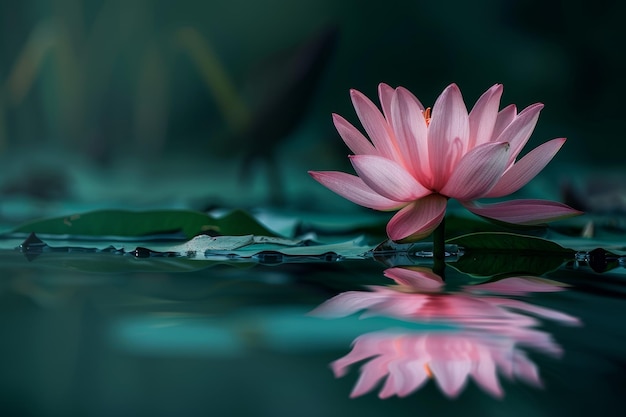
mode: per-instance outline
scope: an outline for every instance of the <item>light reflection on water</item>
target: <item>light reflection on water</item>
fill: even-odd
[[[623,337],[623,301],[616,291],[606,289],[607,282],[620,289],[620,276],[562,269],[550,277],[575,284],[572,288],[537,278],[521,277],[480,285],[467,285],[467,277],[448,267],[445,287],[426,267],[391,268],[382,273],[380,265],[366,261],[325,264],[243,268],[223,266],[183,274],[161,273],[92,274],[43,268],[26,260],[3,267],[0,288],[0,330],[4,338],[0,351],[0,408],[4,415],[165,415],[185,410],[187,415],[344,415],[354,413],[364,416],[425,413],[480,415],[548,415],[561,412],[574,416],[618,397],[614,391],[625,379],[616,369],[626,361],[621,344]],[[378,396],[393,397],[381,402]]]

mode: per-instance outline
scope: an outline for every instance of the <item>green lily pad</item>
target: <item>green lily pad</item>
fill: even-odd
[[[536,235],[542,234],[545,235],[546,226],[536,226],[518,225],[509,223],[499,222],[492,219],[488,219],[462,212],[457,211],[447,215],[445,221],[446,221],[445,228],[446,238],[451,238],[463,236],[469,234],[485,232],[494,233],[498,232],[509,233],[513,232]]]
[[[200,212],[181,210],[132,211],[122,210],[100,210],[86,213],[29,222],[14,229],[11,233],[32,233],[54,235],[63,235],[92,237],[101,236],[139,237],[153,235],[181,233],[185,239],[189,239],[200,234],[227,235],[234,236],[251,234],[266,236],[277,236],[248,214],[240,210],[236,210],[222,217],[215,217]]]
[[[458,245],[463,248],[464,254],[455,262],[449,265],[464,273],[479,276],[504,276],[518,274],[540,275],[556,269],[566,261],[573,258],[575,251],[563,247],[552,241],[536,237],[500,232],[474,233],[447,240],[447,243]]]

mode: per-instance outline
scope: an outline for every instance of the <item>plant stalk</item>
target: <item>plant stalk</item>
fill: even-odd
[[[445,216],[441,222],[436,228],[433,232],[433,262],[434,260],[433,268],[433,272],[440,276],[445,280]]]

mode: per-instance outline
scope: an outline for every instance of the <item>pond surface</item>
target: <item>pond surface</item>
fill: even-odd
[[[585,264],[571,262],[544,276],[550,282],[526,277],[479,286],[476,280],[455,270],[453,261],[446,268],[445,287],[435,279],[427,266],[394,269],[372,259],[264,265],[258,263],[218,263],[185,273],[156,269],[171,259],[125,257],[126,272],[101,273],[85,271],[90,262],[119,261],[120,254],[46,253],[29,260],[19,250],[2,250],[0,268],[0,370],[0,414],[17,416],[206,415],[331,416],[434,415],[516,416],[620,414],[623,389],[626,384],[626,324],[624,269],[620,267],[599,275]]]
[[[77,174],[76,198],[45,203],[4,196],[0,221],[0,416],[160,416],[183,415],[333,416],[450,415],[488,416],[623,415],[621,406],[626,364],[626,269],[622,266],[597,274],[586,262],[550,257],[518,260],[519,256],[482,259],[475,271],[493,274],[515,264],[553,272],[506,275],[520,280],[490,282],[458,271],[472,270],[473,258],[448,259],[444,286],[430,273],[428,260],[399,257],[393,260],[358,256],[380,242],[388,216],[340,204],[307,176],[285,176],[300,205],[284,217],[252,213],[288,240],[312,237],[330,243],[322,248],[295,242],[256,242],[248,251],[237,237],[228,251],[203,260],[185,256],[189,237],[198,233],[190,223],[186,240],[141,242],[129,240],[90,242],[37,235],[53,249],[35,245],[28,251],[18,249],[28,235],[8,236],[8,232],[27,221],[103,209],[205,209],[214,196],[236,195],[239,201],[219,201],[214,206],[249,208],[260,200],[256,192],[213,181],[206,192],[206,178],[237,178],[226,163],[192,172],[194,181],[158,181],[129,169],[118,169],[105,176]],[[593,216],[564,225],[575,233],[548,236],[566,248],[585,251],[599,247],[624,255],[624,223],[597,218],[595,239],[582,240],[579,233]],[[487,223],[474,224],[473,216],[458,217],[452,207],[446,220],[448,229],[461,234],[492,230]],[[118,221],[101,226],[101,234],[111,234]],[[356,237],[379,231],[377,237],[365,242]],[[540,198],[548,181],[529,194]],[[247,225],[242,233],[263,234]],[[282,244],[285,257],[276,252],[276,244]],[[177,172],[176,167],[165,166],[163,172]],[[71,228],[77,225],[74,216],[68,217]],[[259,247],[271,250],[255,257]]]

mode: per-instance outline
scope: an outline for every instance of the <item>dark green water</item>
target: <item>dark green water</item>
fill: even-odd
[[[222,264],[191,272],[152,272],[102,273],[80,272],[81,266],[96,260],[96,254],[57,254],[53,267],[44,255],[29,261],[18,251],[3,251],[0,273],[0,393],[0,412],[8,416],[240,415],[283,416],[344,416],[419,415],[524,416],[585,415],[602,410],[602,415],[621,415],[621,394],[626,381],[624,270],[619,268],[599,275],[584,265],[567,265],[545,277],[571,286],[557,292],[530,292],[507,295],[466,287],[471,278],[447,267],[445,288],[429,292],[393,288],[394,282],[382,274],[386,266],[370,260],[301,264],[262,265]],[[428,373],[422,385],[403,398],[380,399],[384,377],[367,392],[351,400],[350,395],[365,363],[382,375],[391,369],[399,388],[418,374]],[[372,349],[369,357],[345,369],[345,376],[336,379],[329,364],[347,355],[355,338]],[[439,384],[453,373],[466,372],[457,387],[454,399]],[[130,258],[127,265],[147,265],[168,260]],[[495,374],[501,396],[484,388]],[[374,357],[390,353],[393,359],[375,362]],[[326,301],[348,291],[351,299],[335,298],[331,305]],[[480,384],[468,370],[485,376]]]

